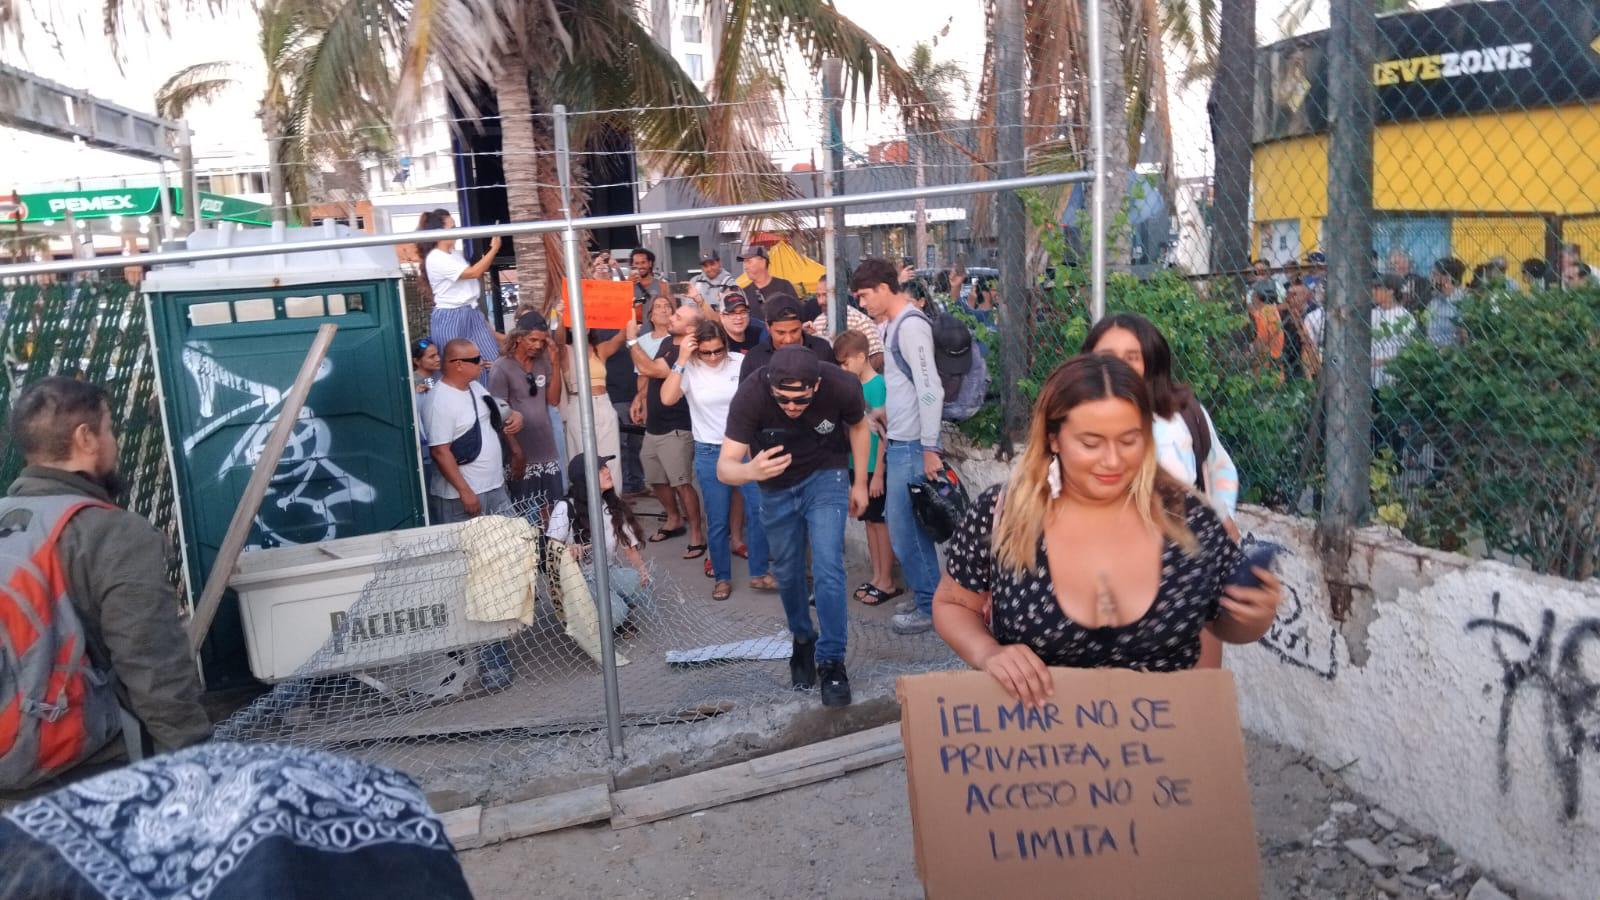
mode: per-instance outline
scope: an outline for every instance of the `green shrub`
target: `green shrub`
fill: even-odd
[[[1412,342],[1388,367],[1395,383],[1380,393],[1380,414],[1411,430],[1410,451],[1435,462],[1422,487],[1407,494],[1406,535],[1417,542],[1456,550],[1480,538],[1490,551],[1516,556],[1538,571],[1579,579],[1594,577],[1600,553],[1600,337],[1600,289],[1574,291],[1499,291],[1465,301],[1459,320],[1467,338],[1460,346],[1439,348],[1423,338]]]

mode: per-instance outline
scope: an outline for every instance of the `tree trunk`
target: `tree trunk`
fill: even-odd
[[[1131,165],[1128,132],[1128,97],[1123,33],[1125,22],[1122,3],[1106,3],[1099,18],[1103,68],[1105,132],[1104,140],[1106,173],[1105,191],[1107,271],[1112,272],[1128,272],[1131,264],[1131,232],[1125,213]]]
[[[1211,264],[1213,273],[1229,273],[1235,283],[1234,296],[1242,296],[1243,274],[1249,267],[1251,248],[1249,228],[1252,152],[1255,30],[1256,0],[1220,0],[1218,57],[1208,108],[1211,120],[1214,160]]]
[[[554,142],[548,117],[534,115],[534,96],[530,88],[527,68],[523,61],[512,54],[504,59],[496,91],[501,122],[502,156],[510,219],[515,223],[560,217],[559,189],[550,188],[557,200],[554,210],[546,208],[544,184],[554,185],[556,180],[552,155]],[[558,279],[560,255],[541,235],[518,235],[513,238],[517,276],[519,306],[535,305],[545,309],[553,288],[552,275]]]

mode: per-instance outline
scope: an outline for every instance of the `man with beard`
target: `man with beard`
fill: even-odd
[[[5,554],[17,568],[0,576],[14,586],[25,580],[23,571],[56,569],[61,581],[46,576],[42,592],[64,594],[81,625],[89,668],[108,677],[117,702],[139,720],[158,752],[169,752],[207,739],[212,728],[200,702],[201,687],[166,566],[167,541],[145,518],[115,505],[123,487],[117,468],[118,452],[107,393],[99,386],[64,377],[48,377],[26,387],[12,407],[9,425],[12,441],[22,452],[27,464],[0,502],[0,537],[9,542],[34,535],[33,566],[22,565],[15,555]],[[95,710],[90,696],[50,724],[81,729],[88,745],[79,745],[75,763],[109,761],[122,746],[88,720]],[[11,621],[13,644],[24,619],[4,614],[26,611],[25,591],[0,600],[0,619]],[[57,607],[53,620],[58,630],[66,626],[64,609]],[[39,611],[34,609],[27,631],[35,640]],[[27,646],[14,646],[15,653],[26,654]],[[87,693],[96,692],[91,676]]]

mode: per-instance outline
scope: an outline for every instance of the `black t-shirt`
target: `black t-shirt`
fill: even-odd
[[[631,403],[637,392],[637,377],[628,348],[624,345],[605,360],[607,396],[612,403]],[[617,334],[617,330],[597,330],[594,335],[602,342],[611,338]]]
[[[789,467],[779,476],[759,483],[764,489],[775,490],[794,486],[817,471],[848,468],[850,454],[849,427],[862,421],[865,411],[863,392],[859,380],[830,362],[821,366],[821,379],[814,401],[797,417],[791,418],[773,400],[764,368],[742,381],[730,405],[726,429],[727,439],[748,445],[755,454],[770,446],[762,437],[764,430],[775,429],[785,433],[781,445],[792,458]]]
[[[745,351],[745,357],[741,365],[740,376],[741,381],[747,380],[751,374],[764,367],[769,363],[775,351],[768,333],[760,342],[750,349]],[[835,359],[831,344],[824,338],[810,334],[803,334],[803,345],[814,353],[820,361],[830,364],[834,363]]]
[[[765,321],[765,300],[780,295],[787,295],[798,299],[799,295],[793,283],[785,279],[775,277],[763,288],[758,288],[753,281],[748,285],[741,289],[749,305],[752,321]]]
[[[646,421],[645,429],[647,434],[665,434],[675,431],[691,431],[692,427],[689,407],[686,398],[681,398],[677,404],[665,405],[660,398],[664,379],[647,378]],[[677,362],[678,348],[670,336],[659,346],[655,359],[664,360],[669,367]]]
[[[727,343],[729,352],[747,353],[759,346],[768,333],[764,323],[752,319],[746,329],[743,339],[734,339],[730,333]]]

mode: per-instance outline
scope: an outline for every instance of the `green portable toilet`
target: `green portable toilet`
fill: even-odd
[[[320,325],[331,322],[339,327],[276,470],[246,543],[247,550],[312,543],[425,525],[424,490],[410,376],[407,329],[397,260],[390,246],[227,259],[156,268],[143,283],[177,503],[183,569],[191,603],[199,596],[271,428]],[[200,656],[210,688],[242,684],[250,678],[236,600],[229,592]],[[346,226],[325,223],[322,227],[239,230],[229,227],[190,235],[189,250],[356,235]]]

